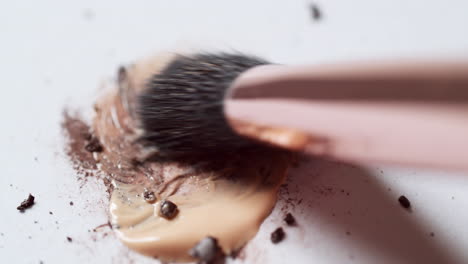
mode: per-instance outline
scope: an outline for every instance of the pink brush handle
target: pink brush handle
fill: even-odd
[[[242,134],[249,136],[291,149],[303,149],[307,152],[353,161],[373,161],[406,164],[468,169],[468,63],[450,62],[399,62],[316,67],[259,66],[240,76],[232,86],[225,104],[225,112],[229,120],[243,121],[262,129],[246,129],[233,123],[233,128]]]

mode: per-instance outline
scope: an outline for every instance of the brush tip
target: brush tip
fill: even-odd
[[[152,76],[146,84],[146,88],[138,97],[137,113],[144,133],[140,140],[146,145],[157,147],[160,154],[166,156],[172,156],[202,154],[209,155],[224,152],[234,151],[255,144],[250,140],[237,135],[228,124],[223,112],[223,102],[226,91],[234,80],[243,72],[258,65],[268,64],[268,62],[260,58],[236,53],[200,53],[188,56],[177,56],[160,72]]]

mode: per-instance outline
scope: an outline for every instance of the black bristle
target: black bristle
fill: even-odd
[[[256,65],[269,64],[264,59],[238,54],[219,53],[221,54],[198,54],[191,56],[178,56],[159,73],[153,76],[147,84],[147,88],[139,97],[138,113],[144,133],[142,140],[147,145],[156,146],[162,155],[171,156],[201,154],[209,155],[227,151],[233,151],[252,144],[250,140],[238,136],[228,125],[223,113],[223,101],[226,91],[233,81],[243,72]]]

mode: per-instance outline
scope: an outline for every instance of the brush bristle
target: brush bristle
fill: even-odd
[[[160,73],[155,75],[150,79],[144,92],[139,96],[138,105],[138,112],[144,133],[142,140],[145,144],[157,147],[161,155],[171,156],[201,154],[209,155],[229,151],[235,151],[241,148],[254,144],[251,140],[238,136],[228,125],[223,113],[223,101],[226,91],[233,81],[243,72],[256,65],[269,64],[265,60],[255,57],[238,54],[219,53],[221,54],[197,54],[190,56],[178,56],[169,63]]]

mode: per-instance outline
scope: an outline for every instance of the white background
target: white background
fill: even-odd
[[[107,221],[107,201],[101,183],[91,181],[81,187],[63,151],[64,141],[60,125],[63,108],[80,109],[88,120],[91,106],[101,82],[114,76],[117,66],[159,51],[188,47],[200,50],[235,50],[252,53],[280,63],[318,63],[362,59],[406,57],[468,57],[468,1],[404,0],[322,0],[316,2],[324,14],[321,21],[312,21],[308,1],[301,0],[171,1],[12,1],[0,0],[0,123],[0,263],[151,263],[156,261],[130,252],[105,228],[98,232],[87,231]],[[273,213],[262,226],[258,236],[244,249],[245,263],[468,263],[468,173],[450,173],[408,168],[372,167],[360,168],[321,161],[310,161],[291,171],[288,182],[289,197],[285,192]],[[293,212],[299,223],[298,227],[286,229],[287,239],[276,246],[268,241],[270,232],[280,225],[284,210]],[[22,215],[15,208],[30,192],[36,196],[37,204]],[[397,197],[403,193],[412,201],[413,211],[409,213],[398,206]],[[294,208],[283,201],[288,198],[302,202]],[[66,235],[74,238],[72,243],[67,242]]]

